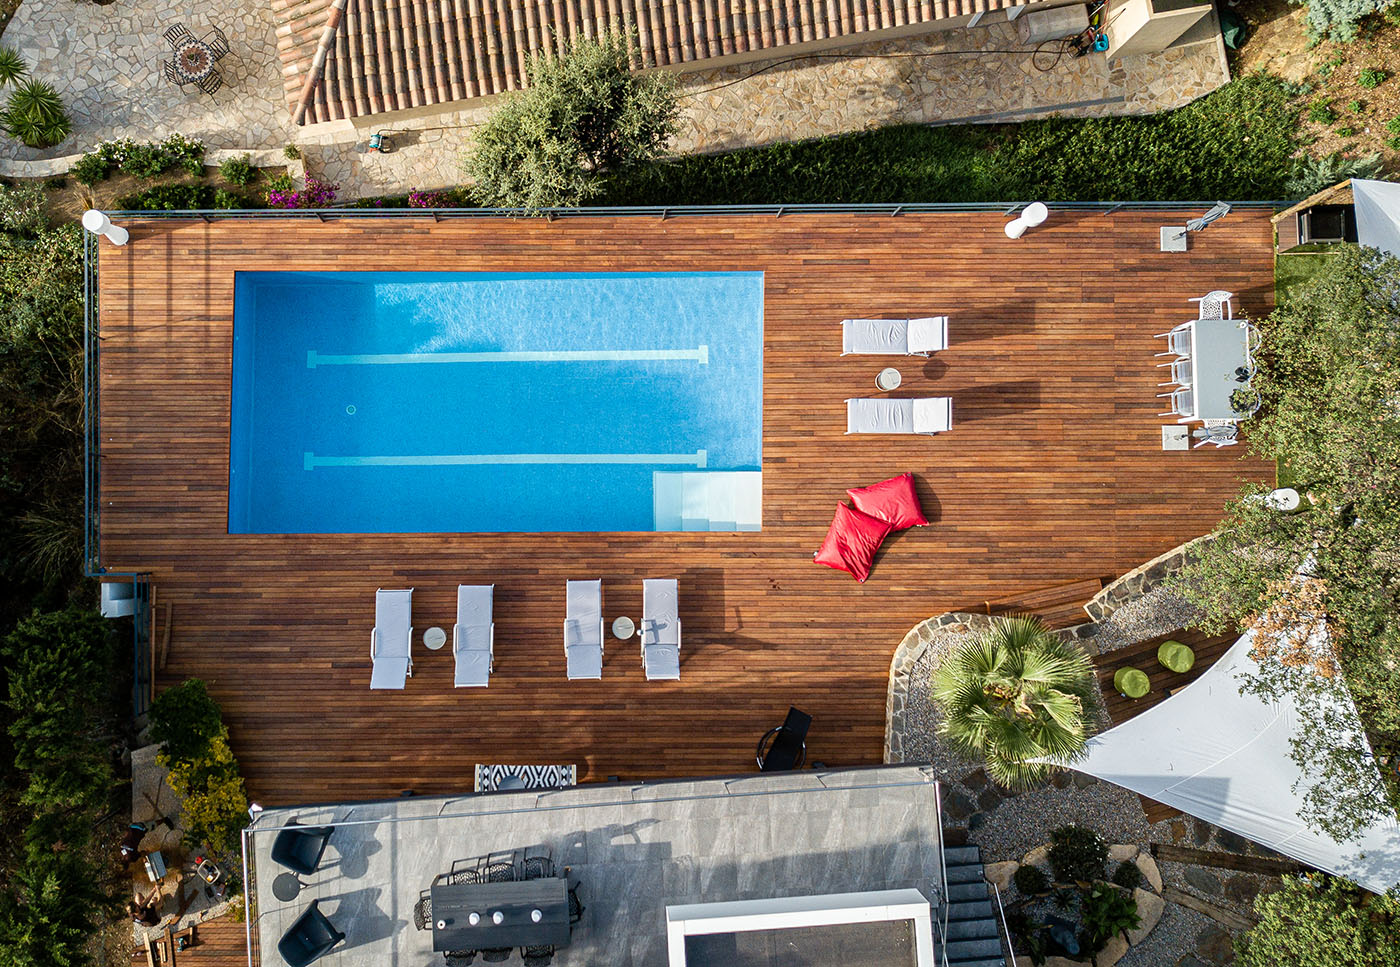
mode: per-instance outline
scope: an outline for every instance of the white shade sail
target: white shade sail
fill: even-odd
[[[1395,256],[1400,256],[1400,183],[1370,180],[1352,179],[1351,186],[1353,194],[1358,244],[1376,248]]]
[[[1400,829],[1393,815],[1375,822],[1352,839],[1342,843],[1309,828],[1298,814],[1310,785],[1290,756],[1290,739],[1301,726],[1293,700],[1270,703],[1240,691],[1240,680],[1258,669],[1250,655],[1252,632],[1245,634],[1199,679],[1153,708],[1089,740],[1086,758],[1072,764],[1077,770],[1124,787],[1254,841],[1318,869],[1340,874],[1375,893],[1400,882]],[[1362,726],[1348,697],[1340,715],[1360,735]],[[1337,789],[1338,796],[1357,794]]]

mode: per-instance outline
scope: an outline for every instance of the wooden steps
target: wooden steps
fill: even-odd
[[[1106,582],[1106,578],[1091,578],[1063,584],[1059,584],[986,602],[984,607],[987,614],[995,616],[1033,615],[1039,618],[1049,628],[1060,629],[1086,623],[1089,619],[1083,606],[1103,588]]]
[[[594,38],[611,33],[635,35],[637,46],[635,69],[679,67],[713,58],[747,54],[755,60],[771,49],[777,57],[783,47],[847,38],[862,43],[859,35],[1010,7],[1011,0],[683,0],[347,0],[343,17],[306,104],[305,124],[453,102],[518,90],[525,85],[528,61],[534,54],[556,55],[577,38]],[[288,99],[295,114],[330,15],[331,0],[272,0],[280,22],[277,33]]]

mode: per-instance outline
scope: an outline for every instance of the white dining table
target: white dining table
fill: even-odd
[[[1193,413],[1177,420],[1182,423],[1203,420],[1243,420],[1251,414],[1237,410],[1231,405],[1230,398],[1235,391],[1248,386],[1236,377],[1239,369],[1252,370],[1248,323],[1244,320],[1222,320],[1195,320],[1190,323],[1190,354]]]

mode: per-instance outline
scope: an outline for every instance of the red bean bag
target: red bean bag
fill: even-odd
[[[821,548],[813,557],[817,563],[851,573],[858,582],[864,582],[869,574],[873,559],[883,540],[893,530],[889,523],[839,503],[834,518]]]
[[[866,514],[887,522],[896,530],[929,524],[923,513],[916,491],[912,474],[905,473],[867,487],[847,491],[855,508]]]

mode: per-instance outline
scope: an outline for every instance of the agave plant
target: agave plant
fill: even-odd
[[[50,84],[32,79],[15,88],[11,93],[0,121],[0,127],[29,146],[40,148],[55,145],[67,137],[71,129],[71,120],[64,109],[60,96]]]
[[[1033,617],[998,619],[982,637],[957,647],[945,658],[934,679],[933,696],[944,714],[939,732],[959,751],[983,761],[988,775],[1003,788],[1024,789],[1044,779],[1056,767],[1035,761],[1043,757],[1068,762],[1082,752],[1100,699],[1091,661],[1079,647],[1064,642]]]
[[[27,73],[28,68],[20,54],[11,47],[0,47],[0,86],[9,85]]]

